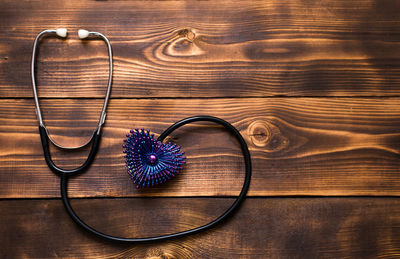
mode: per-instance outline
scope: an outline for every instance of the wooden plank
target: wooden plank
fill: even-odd
[[[238,98],[232,99],[180,99],[148,100],[115,99],[110,102],[100,150],[91,168],[84,174],[70,181],[71,195],[75,197],[98,196],[205,196],[238,195],[244,176],[244,167],[239,147],[235,139],[221,128],[212,124],[201,123],[184,127],[171,136],[172,140],[181,145],[189,159],[185,171],[169,184],[146,190],[136,190],[128,178],[124,165],[122,150],[122,141],[130,128],[145,128],[159,134],[175,121],[192,115],[207,114],[220,117],[227,120],[237,127],[248,143],[253,161],[253,177],[249,195],[258,196],[283,195],[400,195],[399,167],[400,139],[399,127],[400,115],[400,98]],[[49,170],[44,161],[34,110],[33,100],[2,99],[0,105],[0,197],[7,198],[40,197],[59,197],[59,179]],[[43,114],[51,135],[59,143],[69,146],[85,143],[96,126],[103,100],[56,99],[42,101]],[[81,164],[87,158],[87,150],[69,153],[53,149],[55,164],[71,169]]]
[[[394,0],[382,1],[347,0],[316,2],[298,0],[244,1],[97,1],[8,1],[2,0],[0,7],[0,97],[32,97],[29,67],[33,40],[39,31],[50,28],[66,27],[73,33],[65,42],[55,39],[44,40],[40,46],[38,69],[41,97],[102,97],[107,78],[107,63],[105,47],[101,42],[92,41],[81,44],[75,33],[80,27],[105,33],[113,44],[115,65],[113,97],[231,97],[287,95],[292,96],[385,96],[400,95],[400,35],[398,31],[400,24],[399,2]]]
[[[67,215],[60,200],[35,200],[1,201],[0,220],[1,240],[2,246],[0,253],[1,258],[52,258],[56,257],[69,258],[129,257],[140,258],[397,258],[400,254],[400,203],[399,199],[365,198],[345,198],[286,199],[273,198],[269,199],[248,199],[234,217],[210,231],[185,238],[151,244],[121,245],[100,240],[78,228]],[[217,216],[233,200],[227,199],[210,199],[177,198],[173,199],[110,199],[73,200],[73,206],[79,214],[87,223],[101,231],[111,234],[126,236],[146,236],[168,233],[198,226]]]

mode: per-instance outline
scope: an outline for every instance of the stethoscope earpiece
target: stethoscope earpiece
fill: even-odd
[[[62,38],[66,38],[67,36],[68,31],[67,30],[66,28],[60,28],[56,29],[56,31],[57,36],[58,36]]]
[[[88,37],[90,34],[90,32],[86,30],[82,29],[79,29],[78,31],[78,35],[80,39],[84,39]]]

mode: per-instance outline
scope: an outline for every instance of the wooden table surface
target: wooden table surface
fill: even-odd
[[[106,258],[115,257],[156,258],[400,258],[400,35],[400,2],[395,0],[313,1],[309,0],[227,1],[95,1],[82,0],[61,1],[22,1],[0,0],[0,258]],[[203,233],[166,242],[135,245],[109,243],[84,232],[67,215],[60,200],[59,178],[48,169],[44,160],[38,132],[30,76],[30,65],[33,40],[41,30],[68,27],[69,39],[46,38],[40,42],[37,66],[37,78],[43,115],[51,136],[62,145],[73,146],[86,142],[96,125],[101,108],[108,74],[107,46],[101,41],[79,41],[76,31],[81,28],[104,33],[112,43],[115,64],[114,81],[99,153],[88,172],[71,180],[69,191],[74,209],[90,225],[106,233],[128,237],[138,237],[175,232],[198,226],[212,220],[228,207],[239,193],[244,177],[244,164],[237,141],[219,126],[206,123],[192,124],[173,133],[171,139],[183,147],[188,159],[182,174],[168,184],[151,189],[136,190],[125,171],[121,147],[124,136],[130,128],[145,128],[159,134],[172,123],[185,117],[201,114],[221,117],[236,126],[249,145],[254,169],[248,197],[238,212],[223,224]],[[88,150],[66,153],[51,147],[57,165],[72,169],[87,158]]]

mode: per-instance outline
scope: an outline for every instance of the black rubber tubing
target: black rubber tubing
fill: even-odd
[[[78,217],[71,206],[69,201],[67,189],[68,185],[68,176],[71,174],[65,173],[61,174],[61,181],[60,185],[62,200],[65,207],[68,213],[74,221],[77,224],[89,232],[103,239],[117,242],[132,243],[138,243],[158,241],[181,237],[197,233],[213,227],[224,220],[229,216],[237,209],[244,199],[249,188],[251,177],[251,171],[252,171],[250,154],[246,142],[236,128],[226,121],[216,117],[206,116],[196,116],[192,117],[189,117],[175,123],[162,133],[158,138],[159,141],[163,141],[167,136],[180,127],[189,123],[200,121],[207,121],[216,123],[222,125],[234,135],[240,144],[244,159],[245,165],[245,179],[240,194],[229,208],[224,213],[214,220],[202,226],[180,232],[158,236],[139,238],[127,238],[108,235],[98,231],[89,226]]]
[[[55,165],[55,164],[52,160],[49,149],[49,144],[48,137],[46,129],[42,126],[39,126],[39,130],[43,149],[46,162],[49,167],[55,174],[62,175],[75,175],[84,172],[92,163],[97,153],[100,140],[101,136],[101,131],[97,132],[97,131],[94,132],[94,136],[92,138],[92,144],[90,152],[87,159],[86,160],[82,165],[74,169],[68,170],[63,169]]]

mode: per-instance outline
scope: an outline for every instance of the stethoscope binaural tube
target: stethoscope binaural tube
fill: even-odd
[[[67,30],[63,28],[55,30],[45,30],[39,33],[35,39],[33,47],[31,66],[31,77],[37,117],[39,124],[39,131],[46,162],[51,170],[55,173],[61,175],[72,175],[80,173],[87,169],[93,161],[98,150],[98,146],[100,141],[102,127],[105,121],[106,115],[106,111],[111,91],[113,68],[112,50],[111,45],[107,37],[98,32],[90,32],[86,30],[79,30],[78,33],[80,39],[85,39],[89,37],[98,37],[105,41],[108,49],[109,63],[109,74],[107,88],[104,100],[102,111],[99,118],[98,126],[94,131],[92,136],[87,143],[77,147],[64,147],[56,143],[50,136],[43,120],[41,112],[36,83],[35,74],[36,53],[39,40],[44,36],[49,35],[55,35],[62,38],[67,38]],[[51,157],[49,146],[49,142],[61,149],[70,150],[79,149],[88,145],[91,144],[91,150],[86,161],[80,166],[74,169],[70,170],[63,169],[55,165]]]

